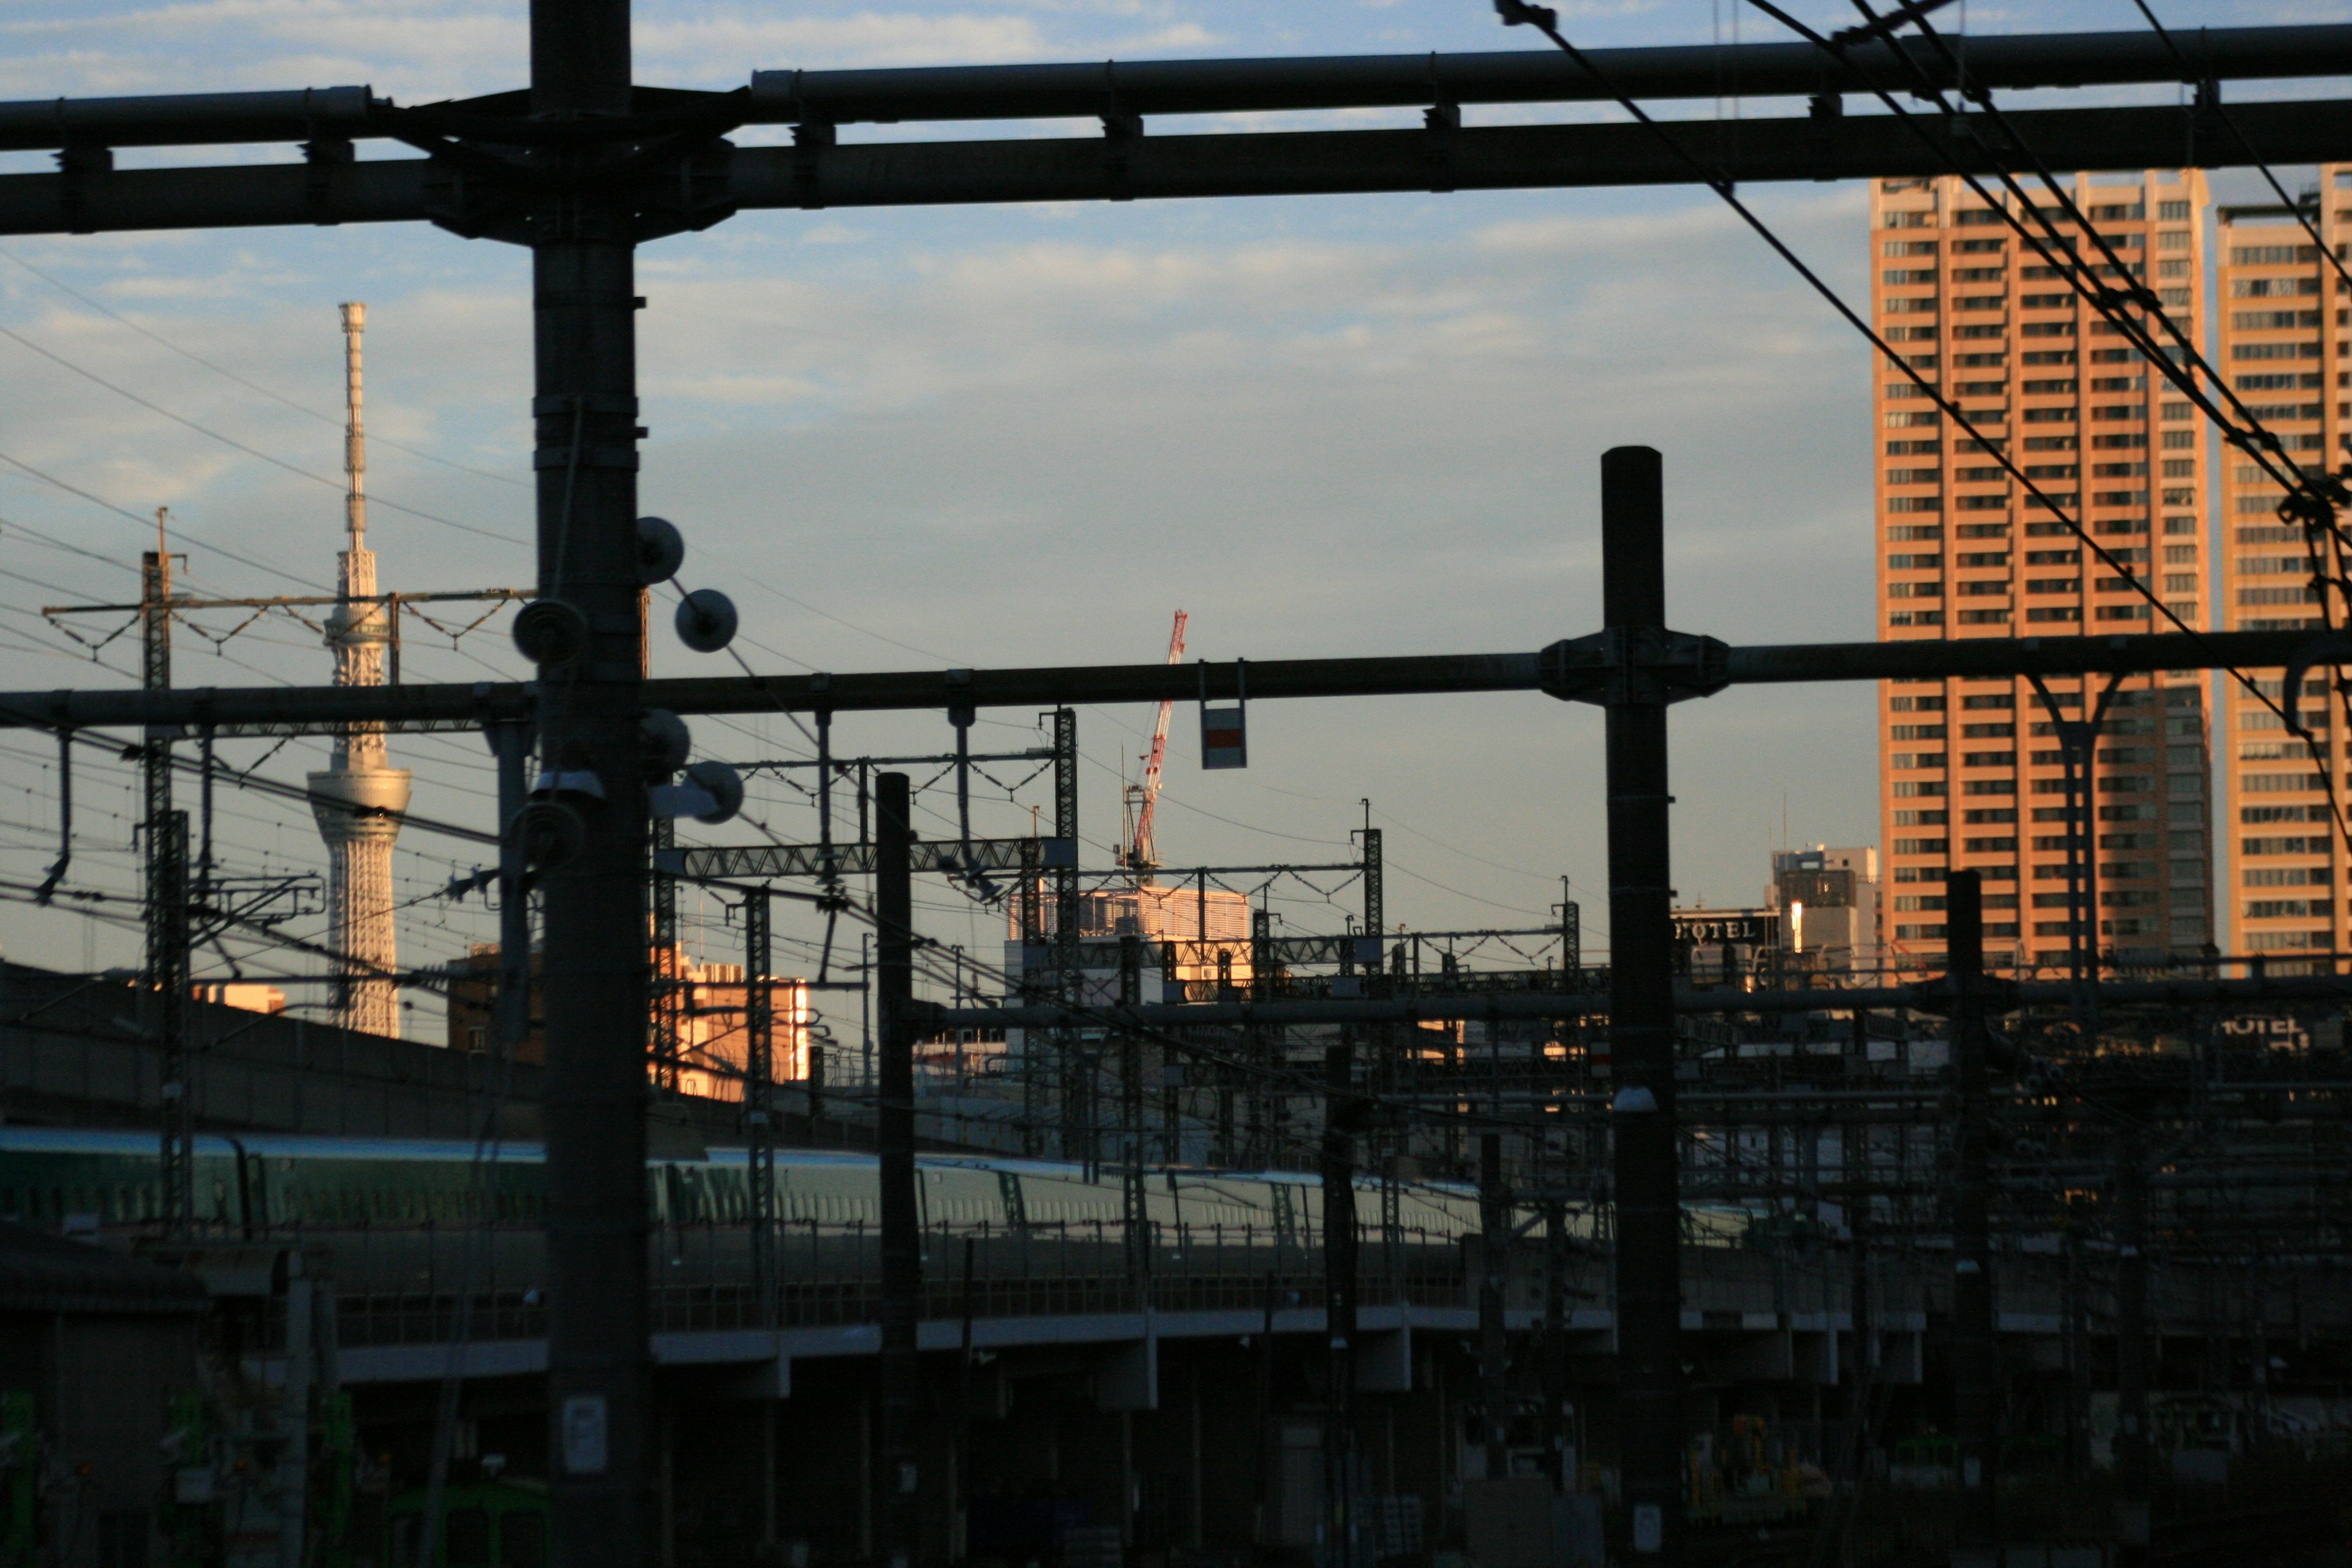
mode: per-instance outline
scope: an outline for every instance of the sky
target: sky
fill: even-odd
[[[686,533],[686,583],[735,595],[753,668],[838,670],[1153,660],[1184,608],[1192,658],[1528,650],[1598,627],[1597,469],[1612,445],[1657,446],[1666,470],[1670,621],[1735,643],[1863,639],[1873,635],[1868,349],[1707,193],[1670,189],[752,214],[640,251],[644,503]],[[132,684],[132,636],[89,656],[40,606],[136,597],[136,560],[162,505],[196,593],[313,594],[331,585],[340,532],[341,300],[366,300],[372,530],[383,586],[414,592],[527,584],[530,569],[528,257],[419,226],[0,240],[0,687]],[[1201,773],[1192,710],[1176,712],[1158,844],[1171,864],[1344,861],[1364,816],[1385,830],[1390,920],[1423,931],[1549,924],[1567,877],[1596,951],[1606,931],[1600,712],[1531,696],[1254,705],[1247,771]],[[640,81],[725,89],[763,68],[1532,47],[1473,0],[1360,0],[1286,7],[1160,0],[767,5],[656,2],[636,7]],[[18,0],[0,11],[0,99],[361,84],[408,104],[519,86],[524,7],[434,0]],[[1732,691],[1675,711],[1675,879],[1684,903],[1754,904],[1782,843],[1869,844],[1876,832],[1873,693],[1859,688]],[[280,616],[246,626],[222,611],[178,632],[180,684],[323,683],[331,667],[314,630]],[[396,860],[405,961],[439,963],[495,931],[478,900],[436,896],[485,850],[411,826]],[[1845,298],[1866,298],[1865,191],[1831,183],[1742,193]],[[135,906],[0,903],[0,952],[62,968],[136,963]],[[0,886],[37,881],[56,854],[56,763],[46,741],[0,738]],[[1578,42],[1706,44],[1779,37],[1767,18],[1722,0],[1565,6]],[[84,758],[71,887],[135,895],[133,773]],[[1081,711],[1087,859],[1107,863],[1154,714],[1131,707]],[[215,832],[226,872],[320,873],[324,854],[299,807],[225,786]],[[490,826],[488,753],[467,736],[396,737],[421,818]],[[502,616],[457,640],[410,628],[409,679],[520,678]],[[1953,10],[1971,32],[2139,28],[2128,3]],[[696,833],[714,843],[814,837],[807,799],[761,779],[743,823]],[[789,722],[697,720],[697,754],[740,761],[808,754]],[[920,894],[928,932],[994,959],[1002,914],[940,886]],[[1360,896],[1336,873],[1272,888],[1286,930],[1336,931]],[[837,752],[946,751],[943,716],[841,720]],[[2340,6],[2172,3],[2158,9],[2174,27],[2341,19]],[[976,832],[1025,832],[1043,784],[1008,763],[981,787]],[[222,763],[285,780],[323,763],[324,743],[226,742]],[[709,898],[688,900],[697,950],[726,960],[740,940]],[[123,153],[121,166],[283,158],[251,148]],[[656,630],[656,673],[734,673]],[[991,714],[974,738],[992,749],[1038,743],[1028,714]],[[856,136],[1088,133],[1062,125],[858,130]],[[953,831],[944,787],[921,795],[924,832]],[[415,992],[410,1033],[440,1038],[438,1002]],[[785,961],[813,967],[814,928],[793,925]],[[1727,101],[1678,110],[1731,116],[1787,107]],[[310,965],[239,949],[247,973]],[[123,624],[97,615],[67,623],[92,642]],[[44,156],[0,153],[0,174],[47,168]],[[1342,124],[1411,123],[1409,112],[1341,116]]]

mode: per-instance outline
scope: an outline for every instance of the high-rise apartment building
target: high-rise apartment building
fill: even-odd
[[[2352,165],[2323,166],[2319,184],[2302,214],[2276,205],[2222,209],[2218,226],[2220,353],[2217,368],[2263,427],[2279,437],[2285,451],[2273,461],[2316,469],[2351,458],[2352,300],[2301,221],[2309,216],[2340,258],[2352,236]],[[2329,808],[2330,780],[2339,778],[2347,728],[2322,673],[2301,704],[2309,729],[2330,741],[2332,767],[2322,765],[2263,701],[2233,681],[2224,685],[2226,782],[2222,806],[2232,951],[2280,956],[2273,969],[2306,969],[2294,955],[2352,948],[2345,900],[2335,894],[2352,872]],[[2236,449],[2221,452],[2222,609],[2226,627],[2250,630],[2318,627],[2323,615],[2301,529],[2278,515],[2284,489],[2263,467]],[[2274,700],[2282,693],[2282,670],[2250,671]]]
[[[1980,435],[1964,436],[1914,384],[1882,363],[1873,363],[1880,636],[1887,639],[2135,634],[2158,629],[2143,583],[2191,626],[2206,626],[2206,438],[2191,409],[2094,308],[1958,178],[1878,182],[1870,198],[1874,318],[1884,336],[1965,413]],[[2001,678],[1883,683],[1880,708],[1885,948],[1895,969],[1941,967],[1945,882],[1954,868],[1982,873],[1988,960],[2057,967],[2071,951],[2063,757],[2050,706],[2071,721],[2098,710],[2105,678],[2048,679],[2048,702],[2029,680]],[[2096,943],[2118,963],[2152,963],[2211,941],[2206,674],[2183,670],[2127,678],[2109,699],[2084,795],[2095,854]],[[2194,342],[2204,330],[2204,179],[2194,170],[2075,177],[2069,196],[2121,261],[2106,263],[2070,218],[2059,229],[2101,273],[2147,283]],[[2122,564],[2111,568],[2011,479],[1992,453],[2002,450]]]

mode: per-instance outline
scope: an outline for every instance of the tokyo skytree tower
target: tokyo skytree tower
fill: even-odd
[[[387,977],[398,968],[392,874],[393,844],[411,795],[411,773],[388,766],[384,733],[381,725],[352,725],[337,735],[329,768],[308,775],[316,820],[330,852],[330,942],[341,962],[341,1021],[348,1028],[394,1037],[402,1033],[397,983]],[[362,379],[362,342],[367,307],[361,302],[340,306],[346,341],[347,419],[345,447],[347,542],[339,557],[338,604],[328,617],[327,642],[335,654],[335,684],[340,687],[382,686],[390,627],[386,606],[377,596],[375,557],[365,542],[364,444]]]

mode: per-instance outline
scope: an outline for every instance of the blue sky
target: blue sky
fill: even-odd
[[[1530,648],[1597,625],[1596,464],[1610,445],[1657,444],[1667,456],[1673,621],[1738,642],[1870,637],[1868,363],[1864,346],[1704,192],[1529,193],[925,211],[753,214],[640,253],[646,503],[686,530],[689,580],[736,594],[755,667],[839,669],[1156,658],[1179,605],[1206,657]],[[0,450],[114,504],[112,512],[16,473],[1,477],[0,684],[119,683],[28,612],[66,599],[132,597],[139,515],[165,504],[204,592],[307,593],[332,580],[337,488],[275,468],[94,383],[99,375],[181,417],[331,481],[339,458],[339,300],[368,300],[374,543],[387,587],[440,589],[523,583],[529,572],[527,258],[430,229],[349,228],[0,241]],[[1424,930],[1545,921],[1568,874],[1604,930],[1598,712],[1521,698],[1257,707],[1247,773],[1202,774],[1180,711],[1160,839],[1171,860],[1338,858],[1368,796],[1389,831],[1391,918]],[[732,88],[754,68],[1532,47],[1471,0],[1290,6],[1048,1],[956,6],[639,5],[639,78],[671,86]],[[0,98],[368,83],[406,103],[517,85],[524,8],[437,0],[195,0],[168,5],[16,3],[0,13]],[[1793,840],[1867,843],[1876,831],[1870,693],[1862,689],[1730,693],[1676,712],[1677,879],[1685,900],[1754,902],[1783,824]],[[1851,298],[1864,291],[1864,191],[1809,184],[1748,192],[1761,212]],[[478,908],[424,897],[480,852],[412,830],[402,844],[406,955],[430,961],[491,934]],[[1769,37],[1758,14],[1685,1],[1565,8],[1573,37],[1600,45]],[[51,856],[54,771],[42,745],[0,741],[0,879],[35,879]],[[184,684],[326,679],[316,637],[283,621],[181,659]],[[79,915],[0,903],[6,954],[31,963],[132,962],[132,934]],[[487,824],[487,755],[463,737],[395,742],[419,773],[417,812]],[[1150,712],[1087,710],[1087,837],[1108,843]],[[238,796],[221,829],[240,869],[320,868],[308,821],[263,798]],[[78,877],[129,891],[128,772],[87,777]],[[2135,28],[2137,14],[2117,3],[1967,7],[1971,31]],[[520,669],[496,630],[410,655],[411,678],[471,679]],[[782,722],[703,721],[702,754],[786,756],[805,748]],[[2341,18],[2341,6],[2172,5],[2175,26]],[[844,721],[842,749],[943,748],[943,721]],[[988,948],[998,921],[935,889],[926,915],[941,939]],[[1355,896],[1289,887],[1277,903],[1294,930],[1333,930]],[[752,808],[781,837],[812,834],[805,803],[769,788]],[[984,805],[983,831],[1026,827],[1027,805]],[[210,150],[124,156],[124,163],[283,155]],[[319,748],[292,746],[263,771],[295,777]],[[657,669],[709,669],[662,637]],[[1007,715],[984,737],[1026,744],[1028,724]],[[437,1008],[419,997],[416,1031],[438,1037]]]

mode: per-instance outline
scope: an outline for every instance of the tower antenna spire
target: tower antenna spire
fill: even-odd
[[[411,774],[388,765],[384,731],[381,724],[352,724],[337,734],[329,768],[309,775],[315,818],[330,851],[331,942],[342,962],[337,1007],[344,1027],[392,1037],[400,1034],[398,987],[388,976],[397,971],[396,927],[393,906],[392,849],[410,796]],[[391,634],[391,607],[378,593],[374,555],[365,542],[365,442],[362,412],[362,343],[366,317],[365,303],[346,301],[340,308],[345,340],[346,395],[345,469],[345,547],[339,555],[338,603],[327,619],[326,639],[335,657],[335,684],[341,688],[384,685],[384,656]]]
[[[346,395],[346,426],[344,447],[344,470],[346,478],[345,515],[350,548],[354,551],[364,550],[366,517],[364,482],[366,468],[362,353],[367,306],[362,302],[346,302],[339,306],[345,337]]]

